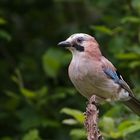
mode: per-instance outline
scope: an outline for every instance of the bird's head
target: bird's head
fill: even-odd
[[[89,50],[91,50],[95,47],[93,46],[98,46],[98,44],[95,39],[95,38],[87,34],[81,33],[78,33],[71,35],[69,38],[64,41],[63,41],[59,43],[58,42],[58,46],[64,47],[65,48],[71,51],[72,53],[77,52],[85,52]]]

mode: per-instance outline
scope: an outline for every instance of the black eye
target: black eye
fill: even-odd
[[[79,37],[78,39],[77,37],[77,42],[79,43],[83,43],[81,42],[85,39],[83,37]]]

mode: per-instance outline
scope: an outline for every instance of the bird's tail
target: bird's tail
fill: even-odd
[[[125,105],[127,106],[134,112],[139,116],[140,116],[140,101],[139,101],[133,96],[132,95],[130,100],[124,102]]]

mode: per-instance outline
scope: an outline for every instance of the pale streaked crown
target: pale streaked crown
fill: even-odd
[[[83,33],[76,33],[72,35],[66,40],[70,42],[80,39],[79,40],[79,42],[81,38],[81,42],[83,40],[84,41],[88,40],[92,38],[93,38],[93,37],[87,34]]]

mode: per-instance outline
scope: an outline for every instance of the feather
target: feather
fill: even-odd
[[[107,76],[111,79],[116,83],[118,84],[124,89],[129,92],[130,96],[134,96],[133,92],[132,91],[126,82],[125,82],[120,74],[112,64],[111,62],[104,57],[103,56],[101,62],[102,60],[102,66],[103,70],[106,75]]]
[[[106,68],[108,69],[104,69],[104,73],[109,77],[112,79],[113,79],[114,82],[117,83],[123,88],[130,93],[130,96],[134,96],[132,91],[128,85],[123,79],[121,75],[116,71],[110,70],[112,69]]]

